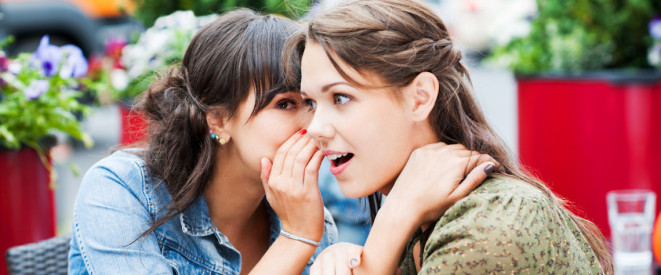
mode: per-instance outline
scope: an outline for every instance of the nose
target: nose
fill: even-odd
[[[331,122],[331,118],[324,112],[323,108],[317,108],[314,113],[310,123],[307,128],[308,134],[314,139],[323,144],[332,139],[335,133],[334,129]]]

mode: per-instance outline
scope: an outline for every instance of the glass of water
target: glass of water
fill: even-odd
[[[608,192],[607,197],[608,211],[612,242],[615,271],[616,274],[651,274],[652,264],[651,235],[654,222],[655,210],[655,193],[649,190],[617,190]]]

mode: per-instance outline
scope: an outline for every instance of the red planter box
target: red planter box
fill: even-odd
[[[50,174],[41,161],[36,151],[30,148],[24,148],[20,150],[12,150],[0,149],[0,254],[0,274],[7,274],[5,255],[7,249],[13,246],[30,243],[50,238],[56,236],[56,212],[54,202],[54,190],[49,186],[50,180]]]
[[[595,222],[606,237],[610,236],[606,202],[606,192],[617,189],[651,189],[657,193],[657,211],[661,210],[661,135],[661,76],[656,75],[638,80],[608,77],[594,77],[583,79],[518,78],[519,136],[519,151],[521,161],[551,187],[553,191],[571,201],[575,212]]]

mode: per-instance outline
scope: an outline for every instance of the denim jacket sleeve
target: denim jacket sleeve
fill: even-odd
[[[134,158],[126,157],[124,158],[106,158],[95,165],[87,172],[83,180],[74,206],[73,229],[73,235],[69,257],[69,274],[139,274],[143,273],[156,274],[171,274],[172,270],[167,260],[160,252],[159,243],[155,234],[150,234],[143,238],[135,239],[151,226],[152,217],[149,204],[144,190],[145,182],[144,166]]]

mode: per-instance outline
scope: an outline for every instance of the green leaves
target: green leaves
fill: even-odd
[[[510,68],[519,74],[562,73],[576,73],[584,71],[617,68],[648,68],[646,53],[651,45],[647,25],[654,15],[661,13],[661,1],[628,0],[537,0],[539,13],[532,22],[532,29],[528,36],[512,40],[507,45],[493,49],[486,62]]]
[[[22,54],[10,62],[21,69],[17,72],[0,72],[0,77],[6,81],[7,85],[1,87],[2,99],[0,103],[0,146],[10,148],[17,149],[25,145],[41,150],[40,141],[43,137],[54,134],[56,132],[62,132],[74,138],[82,140],[88,147],[93,144],[91,137],[82,131],[77,115],[84,117],[90,113],[90,108],[77,101],[81,94],[77,89],[79,84],[78,79],[72,78],[65,79],[56,74],[50,77],[46,77],[30,64],[30,54]],[[27,98],[23,91],[33,82],[39,80],[48,81],[49,88],[41,95],[33,99]]]
[[[280,14],[289,17],[297,18],[307,11],[310,5],[312,0],[137,0],[135,15],[138,20],[146,27],[152,26],[158,17],[169,14],[177,10],[192,10],[198,16],[227,11],[232,10],[238,7],[246,7],[268,13]]]

